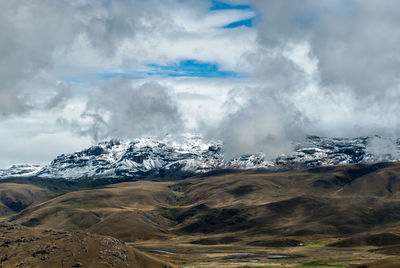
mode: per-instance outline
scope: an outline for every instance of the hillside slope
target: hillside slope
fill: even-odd
[[[220,234],[231,232],[255,236],[256,234],[288,236],[321,235],[340,235],[399,228],[400,220],[400,163],[382,163],[371,165],[355,165],[328,167],[280,172],[270,172],[261,170],[237,171],[197,177],[175,182],[160,182],[138,181],[110,185],[106,187],[68,193],[42,203],[27,208],[13,218],[14,222],[29,226],[50,227],[71,230],[85,230],[100,234],[110,235],[126,241],[135,241],[177,234]]]
[[[81,232],[73,232],[57,231],[45,229],[34,229],[23,227],[18,225],[0,224],[0,247],[1,267],[41,267],[45,268],[50,267],[86,267],[91,268],[114,267],[157,268],[163,267],[163,262],[157,260],[135,249],[128,247],[122,242],[114,238],[97,235]]]
[[[55,196],[54,193],[46,189],[36,186],[27,184],[5,183],[0,183],[0,217],[6,217],[16,213],[35,203],[39,203],[43,201],[47,200]]]

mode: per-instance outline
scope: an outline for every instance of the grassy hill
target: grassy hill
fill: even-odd
[[[263,170],[231,171],[221,171],[177,181],[164,182],[146,181],[126,182],[74,191],[58,192],[53,198],[45,197],[29,206],[11,218],[11,222],[34,228],[51,228],[70,231],[82,231],[115,237],[126,242],[134,242],[135,246],[155,248],[163,246],[188,253],[206,247],[215,247],[232,246],[251,250],[252,254],[263,248],[297,248],[305,243],[304,251],[289,250],[290,256],[306,256],[313,261],[319,261],[318,256],[329,256],[333,259],[342,254],[349,254],[352,263],[362,263],[375,261],[376,265],[381,265],[379,259],[388,256],[387,251],[369,252],[370,247],[393,246],[397,245],[397,239],[386,239],[400,234],[400,163],[378,163],[315,168],[306,170],[295,170],[275,172]],[[381,245],[371,243],[375,238],[387,241]],[[316,247],[308,245],[318,245],[324,240],[318,254],[313,251]],[[263,255],[259,259],[269,264],[270,260]],[[169,262],[172,257],[158,256]],[[349,245],[350,250],[340,245]],[[175,264],[184,261],[176,259]],[[23,185],[20,189],[33,185]],[[362,252],[356,247],[363,247]],[[344,260],[340,263],[348,263]]]
[[[27,184],[7,183],[0,183],[0,217],[4,218],[14,214],[20,211],[33,204],[39,203],[43,201],[47,200],[55,196],[55,193],[43,188],[36,186]]]
[[[377,231],[396,227],[400,220],[400,164],[376,164],[332,167],[280,172],[254,171],[246,171],[207,176],[202,176],[174,182],[160,182],[142,181],[114,184],[99,188],[70,192],[39,204],[34,204],[13,218],[15,222],[30,226],[51,227],[72,230],[78,229],[113,236],[126,241],[136,241],[167,234],[243,232],[253,235],[258,234],[297,236],[321,234],[334,235],[352,234],[368,231]]]

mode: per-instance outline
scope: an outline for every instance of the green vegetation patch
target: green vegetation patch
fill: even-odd
[[[40,219],[36,218],[32,218],[27,221],[22,223],[22,225],[29,227],[33,227],[37,226],[41,223]]]
[[[308,247],[324,247],[328,244],[334,242],[332,241],[337,241],[333,239],[327,239],[325,240],[319,240],[311,241],[304,244]]]
[[[184,209],[186,208],[182,207],[172,207],[170,208],[169,209],[169,213],[174,220],[183,210]]]
[[[314,262],[310,262],[312,263],[307,263],[300,266],[295,266],[295,268],[324,268],[328,267],[333,268],[345,268],[345,265],[332,265],[320,263]]]

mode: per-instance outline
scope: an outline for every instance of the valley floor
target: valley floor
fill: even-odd
[[[176,267],[186,268],[205,267],[221,267],[240,268],[249,267],[267,268],[282,267],[309,268],[313,267],[317,268],[330,267],[336,268],[347,267],[400,267],[400,258],[373,251],[379,248],[372,246],[351,247],[347,248],[333,247],[327,247],[326,245],[337,240],[337,238],[304,238],[303,241],[307,241],[304,246],[290,247],[255,247],[238,244],[216,245],[195,245],[185,242],[185,240],[195,240],[201,237],[176,237],[165,241],[161,241],[157,240],[133,243],[128,243],[128,245],[149,253],[157,258],[173,264]]]

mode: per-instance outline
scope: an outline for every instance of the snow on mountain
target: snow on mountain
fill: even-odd
[[[8,169],[0,169],[0,178],[10,177],[25,176],[35,176],[42,168],[42,166],[38,165],[31,165],[27,164],[25,165],[14,165],[12,166]]]
[[[94,179],[103,178],[112,178],[119,179],[153,177],[179,177],[202,173],[216,169],[225,168],[237,168],[242,169],[259,168],[277,169],[281,168],[310,167],[355,163],[365,163],[385,161],[400,161],[400,140],[383,138],[376,136],[361,137],[351,139],[327,138],[310,136],[294,145],[294,152],[287,155],[282,155],[272,160],[266,160],[263,153],[243,155],[230,160],[224,160],[222,143],[214,142],[207,142],[197,135],[188,135],[178,141],[167,137],[162,140],[144,138],[126,142],[115,140],[106,141],[82,151],[56,157],[50,164],[42,167],[38,166],[22,165],[0,170],[0,178],[27,176],[31,177],[77,179],[90,178]]]

